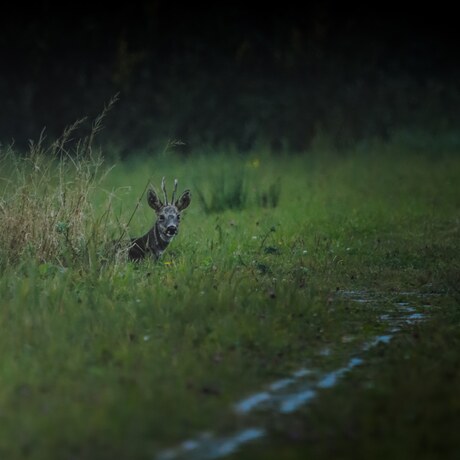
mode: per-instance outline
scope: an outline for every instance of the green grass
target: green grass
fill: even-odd
[[[356,388],[348,380],[332,391],[335,407],[320,397],[311,411],[306,409],[291,419],[306,431],[317,425],[316,452],[328,452],[327,439],[337,440],[348,458],[354,458],[349,439],[341,435],[346,416],[332,422],[333,407],[349,415],[355,402],[360,412],[354,416],[366,441],[361,451],[373,458],[387,440],[371,436],[371,429],[389,430],[394,420],[380,408],[388,401],[406,401],[410,382],[419,396],[406,403],[449,413],[451,381],[442,378],[448,367],[460,358],[452,349],[445,367],[436,362],[436,350],[445,351],[458,333],[458,316],[449,314],[459,306],[460,157],[391,152],[383,146],[374,146],[372,151],[337,154],[308,153],[277,158],[261,151],[243,158],[223,152],[182,158],[171,152],[114,164],[77,146],[76,150],[57,156],[43,151],[23,157],[5,151],[1,152],[0,205],[0,271],[0,457],[11,459],[74,458],[78,459],[151,458],[160,450],[209,429],[224,433],[239,424],[231,410],[232,403],[309,362],[332,367],[348,352],[384,329],[376,311],[336,295],[336,290],[364,290],[380,297],[382,312],[404,292],[436,293],[439,306],[430,313],[437,330],[427,325],[423,343],[409,342],[410,360],[403,358],[401,340],[382,356],[370,357],[369,364],[357,372],[378,383],[380,391]],[[180,232],[160,261],[132,264],[107,252],[108,243],[122,235],[136,236],[146,231],[154,221],[144,196],[133,216],[133,212],[149,180],[158,187],[162,176],[179,179],[179,189],[191,188],[193,200],[182,221]],[[288,435],[275,426],[274,443],[285,455],[299,458],[310,441],[307,436],[292,444]],[[446,385],[446,392],[435,397],[418,385],[431,368],[435,376],[426,386]],[[410,435],[415,443],[427,428],[410,427]],[[409,365],[412,370],[408,383],[396,379]],[[429,434],[440,442],[451,425]],[[335,352],[326,359],[317,358],[326,345]],[[223,184],[235,193],[221,197]],[[439,329],[445,329],[445,343],[439,339]]]

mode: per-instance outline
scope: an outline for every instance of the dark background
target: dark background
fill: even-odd
[[[0,35],[0,140],[4,145],[14,141],[18,148],[26,147],[28,139],[37,139],[45,126],[48,139],[59,135],[65,126],[84,116],[94,117],[114,94],[119,93],[120,99],[107,119],[100,140],[118,151],[121,156],[163,148],[168,138],[185,141],[184,151],[233,145],[242,152],[262,145],[274,150],[306,150],[319,138],[325,138],[339,149],[367,139],[387,140],[402,132],[414,137],[419,135],[453,139],[457,147],[460,105],[457,13],[441,4],[432,2],[428,5],[376,4],[354,5],[348,2],[260,3],[248,2],[180,3],[163,0],[108,4],[106,8],[80,2],[56,5],[52,2],[40,1],[2,8]]]

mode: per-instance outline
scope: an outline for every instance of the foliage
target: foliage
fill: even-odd
[[[121,92],[120,110],[115,113],[102,137],[125,156],[131,156],[140,150],[159,149],[168,137],[181,139],[188,144],[183,150],[193,150],[202,144],[218,148],[230,144],[237,145],[240,151],[251,152],[262,141],[275,151],[292,150],[305,151],[325,132],[335,147],[346,148],[369,138],[389,140],[400,130],[417,145],[420,131],[434,143],[442,136],[450,138],[448,149],[458,149],[457,125],[460,105],[459,66],[453,57],[455,38],[445,33],[450,18],[443,15],[439,31],[433,27],[433,11],[419,11],[417,16],[388,8],[386,14],[328,4],[312,5],[307,15],[301,15],[294,4],[279,7],[266,5],[251,18],[244,3],[210,6],[203,15],[191,4],[183,4],[179,16],[175,4],[162,0],[142,0],[121,10],[113,9],[109,19],[105,9],[92,8],[92,14],[58,11],[45,1],[37,5],[38,13],[25,18],[21,9],[3,25],[0,46],[3,63],[0,79],[0,141],[5,143],[37,137],[43,125],[53,137],[81,113],[97,113],[102,102],[116,92]],[[451,22],[451,31],[457,30],[457,23]]]

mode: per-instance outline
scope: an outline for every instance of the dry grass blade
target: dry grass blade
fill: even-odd
[[[102,121],[117,99],[115,95],[94,122],[89,136],[83,140],[71,138],[85,119],[80,119],[65,129],[61,137],[47,147],[44,129],[37,142],[30,141],[28,155],[19,155],[11,149],[4,151],[0,149],[0,163],[3,167],[4,177],[0,177],[0,210],[2,217],[0,224],[0,253],[2,264],[16,263],[26,256],[31,256],[37,260],[51,262],[62,265],[87,258],[91,240],[96,237],[101,238],[102,232],[95,228],[100,222],[94,216],[90,196],[107,172],[102,169],[103,162],[100,154],[93,154],[92,145],[95,136],[102,127]]]

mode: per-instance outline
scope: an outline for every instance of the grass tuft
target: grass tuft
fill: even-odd
[[[92,201],[92,195],[107,173],[109,168],[104,167],[101,152],[94,149],[94,140],[97,133],[101,130],[104,117],[115,102],[115,97],[95,120],[88,136],[74,139],[73,136],[81,126],[83,119],[76,122],[64,130],[62,136],[47,146],[44,131],[37,142],[30,141],[28,154],[21,156],[11,148],[0,150],[0,163],[2,172],[0,178],[0,253],[2,265],[15,264],[24,259],[31,258],[41,263],[51,263],[63,266],[89,260],[91,249],[101,245],[104,241],[106,220],[98,221],[95,216]]]

